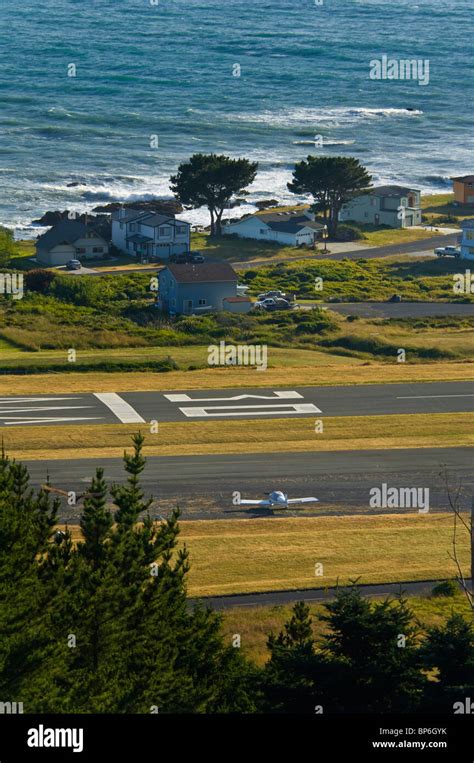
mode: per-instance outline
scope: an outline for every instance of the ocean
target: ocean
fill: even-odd
[[[429,193],[451,190],[450,176],[473,172],[473,0],[299,0],[56,0],[3,0],[0,10],[1,45],[0,56],[0,223],[16,229],[19,236],[36,235],[30,221],[53,209],[90,210],[100,203],[169,197],[168,178],[194,152],[217,152],[259,161],[258,177],[245,196],[250,204],[228,212],[232,217],[254,208],[251,203],[268,197],[294,203],[296,197],[286,189],[294,163],[311,154],[354,155],[370,170],[376,183],[405,183]],[[383,58],[429,60],[429,83],[412,80],[369,78],[370,61]],[[207,212],[198,209],[182,215],[191,222],[208,222]]]

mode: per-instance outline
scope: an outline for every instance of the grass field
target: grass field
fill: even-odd
[[[67,459],[121,457],[125,448],[129,448],[131,435],[139,429],[146,435],[145,455],[166,456],[270,452],[295,452],[428,447],[457,447],[474,445],[474,413],[447,414],[425,414],[347,417],[321,417],[324,427],[323,433],[315,433],[315,418],[255,419],[251,421],[237,420],[168,422],[159,423],[159,433],[149,434],[147,425],[108,424],[61,426],[6,427],[2,429],[2,438],[7,452],[17,459]]]
[[[288,517],[251,520],[181,521],[181,540],[189,548],[191,565],[188,589],[189,596],[207,596],[262,591],[328,587],[358,579],[361,584],[415,580],[433,580],[455,576],[455,567],[448,554],[451,550],[453,519],[449,514],[420,515],[411,513],[403,515],[297,518]],[[469,554],[467,533],[459,536],[459,555],[467,576]],[[80,538],[80,529],[76,525],[72,529],[74,539]],[[317,564],[322,564],[322,574],[315,574]]]
[[[269,657],[266,647],[267,638],[270,632],[278,633],[286,622],[291,618],[291,605],[279,605],[238,608],[225,610],[223,614],[223,627],[225,635],[230,643],[234,634],[239,634],[241,638],[241,647],[244,654],[250,659],[259,665],[263,665]],[[414,614],[415,620],[420,626],[430,627],[442,625],[453,612],[461,614],[468,618],[470,612],[465,596],[460,592],[451,597],[420,596],[408,598],[408,605]],[[316,639],[325,632],[325,625],[316,618],[325,612],[323,604],[309,604],[311,615],[313,619],[313,633]]]
[[[435,362],[422,364],[361,362],[348,357],[335,361],[324,354],[325,363],[320,366],[313,362],[317,353],[311,353],[311,360],[305,365],[286,366],[279,368],[269,368],[264,372],[257,372],[252,368],[209,368],[188,372],[151,373],[131,372],[124,373],[112,372],[99,372],[52,374],[40,374],[28,376],[0,374],[0,395],[21,395],[37,393],[54,394],[68,392],[99,392],[112,391],[116,392],[137,391],[210,389],[248,387],[273,387],[333,385],[370,384],[379,383],[474,380],[474,362]],[[285,356],[291,357],[291,351],[285,349]]]
[[[453,193],[442,194],[426,195],[421,197],[422,214],[430,220],[439,218],[441,216],[452,216],[460,220],[466,219],[474,216],[474,205],[468,205],[454,204],[455,198]]]

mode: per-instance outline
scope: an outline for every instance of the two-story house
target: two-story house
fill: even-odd
[[[109,243],[92,227],[76,220],[63,219],[36,240],[36,258],[38,262],[48,266],[55,266],[64,265],[71,259],[87,260],[102,259],[109,251]]]
[[[121,251],[140,259],[165,258],[173,254],[187,253],[190,249],[190,224],[186,222],[167,215],[140,210],[125,208],[121,208],[112,214],[112,242]]]
[[[422,221],[421,194],[419,190],[396,185],[387,185],[373,188],[368,193],[359,195],[355,197],[342,206],[339,215],[339,222],[347,222],[351,221],[371,225],[384,225],[396,228],[405,228],[420,225]]]
[[[238,297],[237,286],[238,276],[228,263],[205,263],[201,264],[169,264],[158,273],[159,285],[157,303],[159,308],[171,314],[200,314],[213,311],[222,311],[226,309],[231,309],[234,304],[234,298]],[[241,296],[235,304],[240,306],[240,300],[245,299],[250,304],[250,300]]]
[[[474,218],[466,219],[460,222],[462,230],[462,236],[460,244],[461,254],[461,258],[474,260]]]
[[[474,205],[474,175],[468,175],[464,176],[452,178],[453,182],[453,190],[455,197],[455,201],[459,204],[470,204]]]

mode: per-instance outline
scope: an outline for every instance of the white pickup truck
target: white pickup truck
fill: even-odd
[[[458,247],[454,246],[448,246],[444,247],[437,248],[433,251],[438,257],[451,256],[456,257],[460,257],[461,251]]]

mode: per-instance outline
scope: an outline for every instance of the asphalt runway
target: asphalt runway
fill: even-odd
[[[346,416],[470,412],[474,411],[474,384],[470,381],[455,382],[407,383],[345,386],[297,387],[284,390],[269,388],[177,391],[110,393],[21,396],[0,398],[0,426],[57,425],[131,423],[138,424],[151,421],[164,422],[193,420],[246,419],[268,417],[285,417]]]
[[[364,512],[377,513],[395,513],[393,508],[370,509],[369,490],[384,483],[391,487],[429,488],[430,511],[447,510],[448,506],[444,476],[446,468],[451,489],[462,486],[461,507],[468,509],[474,490],[474,449],[462,447],[322,452],[282,453],[235,455],[212,455],[177,457],[149,457],[141,482],[146,493],[154,498],[152,513],[155,517],[167,515],[178,503],[184,519],[234,519],[289,515],[313,516],[327,513],[348,514]],[[87,490],[98,463],[92,459],[81,459],[76,461],[51,460],[26,462],[34,486],[39,486],[49,474],[50,485],[67,492],[74,491],[79,495]],[[313,507],[277,511],[233,505],[233,492],[238,491],[243,499],[264,498],[264,492],[282,489],[290,498],[314,495],[321,501]],[[108,481],[122,482],[125,478],[121,459],[100,459]],[[77,522],[81,507],[70,507],[62,500],[61,521]],[[404,512],[417,509],[399,509]]]

